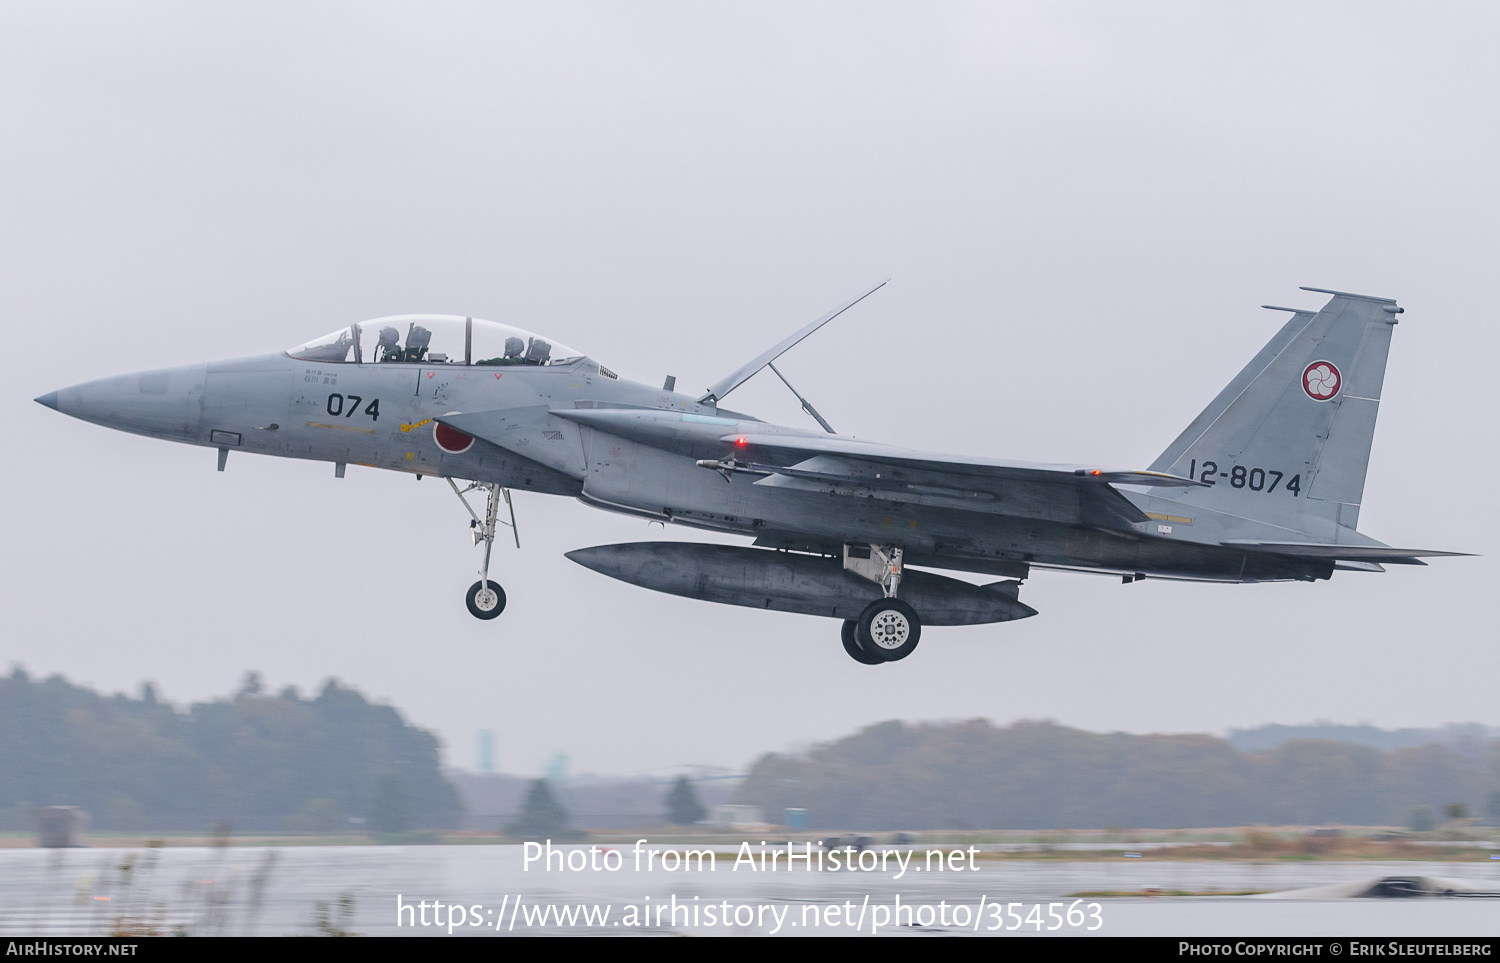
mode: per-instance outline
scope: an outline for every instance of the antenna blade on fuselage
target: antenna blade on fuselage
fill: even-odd
[[[717,403],[767,365],[821,327],[888,283],[888,278],[878,284],[827,313],[711,386],[700,399],[698,403]]]

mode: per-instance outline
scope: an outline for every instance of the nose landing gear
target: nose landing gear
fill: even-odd
[[[506,605],[506,596],[502,587],[487,577],[497,526],[504,525],[512,529],[516,546],[520,548],[513,503],[508,489],[494,483],[472,482],[461,490],[451,477],[447,482],[472,516],[470,526],[474,544],[484,543],[483,563],[479,573],[481,577],[467,592],[466,603],[469,612],[475,617],[482,620],[494,619],[502,613]],[[483,490],[486,494],[486,505],[483,520],[476,514],[464,496],[470,491]],[[510,523],[499,521],[498,508],[502,498],[509,510]]]

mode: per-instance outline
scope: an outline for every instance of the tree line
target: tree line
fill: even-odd
[[[1387,750],[1328,739],[1291,739],[1264,750],[1242,751],[1226,740],[1206,735],[1096,734],[1045,722],[1023,722],[1004,727],[978,720],[943,724],[881,723],[800,756],[769,753],[756,762],[737,793],[737,801],[761,806],[773,823],[789,808],[805,809],[809,828],[932,829],[1178,828],[1262,824],[1396,825],[1458,814],[1500,816],[1500,740],[1476,738]],[[437,737],[405,722],[394,708],[369,702],[360,692],[330,680],[310,699],[289,688],[271,696],[252,673],[234,696],[179,708],[158,699],[149,683],[136,698],[103,695],[55,676],[37,681],[18,668],[0,679],[0,830],[31,831],[36,807],[71,804],[89,812],[93,829],[123,831],[303,831],[328,833],[357,828],[389,833],[459,825],[462,803],[442,772]],[[699,802],[684,780],[664,797],[653,787],[644,820],[689,824],[702,816]],[[569,821],[559,800],[533,786],[513,830],[524,832]]]
[[[806,808],[810,828],[935,829],[1177,828],[1252,825],[1404,825],[1418,806],[1434,812],[1486,813],[1500,802],[1500,740],[1401,748],[1384,752],[1372,747],[1328,740],[1293,739],[1266,751],[1241,752],[1225,740],[1207,735],[1096,734],[1045,722],[1020,722],[1003,728],[980,720],[943,724],[881,723],[800,756],[769,754],[756,761],[740,790],[739,801],[764,807],[769,819],[779,822],[786,807]]]
[[[158,698],[148,683],[137,698],[103,695],[55,676],[35,681],[18,667],[0,681],[0,829],[31,830],[36,806],[73,805],[90,813],[90,828],[123,831],[202,831],[227,825],[237,831],[347,831],[352,825],[385,833],[455,824],[460,807],[459,796],[442,776],[438,740],[431,733],[407,724],[394,708],[369,702],[359,692],[330,679],[312,699],[289,687],[274,695],[265,693],[253,672],[233,697],[194,704],[181,711]]]

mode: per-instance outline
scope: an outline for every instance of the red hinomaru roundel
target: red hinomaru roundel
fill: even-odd
[[[474,443],[474,437],[439,422],[434,422],[434,438],[438,446],[447,453],[458,454],[467,451]]]
[[[1302,386],[1307,395],[1316,401],[1328,401],[1338,393],[1342,383],[1341,373],[1333,363],[1319,360],[1308,365],[1302,375]]]

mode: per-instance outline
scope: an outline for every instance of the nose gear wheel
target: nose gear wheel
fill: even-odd
[[[482,580],[473,585],[468,591],[466,601],[469,612],[477,618],[484,620],[493,619],[502,613],[506,604],[506,597],[503,589],[497,582]]]

